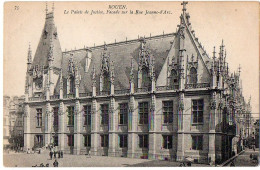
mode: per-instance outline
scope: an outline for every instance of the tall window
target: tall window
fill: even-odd
[[[54,135],[56,136],[53,136],[54,144],[54,146],[58,146],[58,135]]]
[[[164,122],[165,124],[172,123],[173,121],[173,101],[163,101],[163,112]]]
[[[70,147],[74,146],[74,135],[67,135],[68,137],[68,146],[70,146]]]
[[[172,136],[170,135],[163,135],[163,148],[166,149],[171,149],[172,147]]]
[[[139,135],[139,147],[142,148],[148,148],[148,135]]]
[[[108,113],[109,105],[107,104],[102,104],[101,107],[101,124],[104,125],[108,125],[108,119],[109,121],[108,117],[109,119],[108,115],[109,117]]]
[[[203,123],[203,106],[204,104],[203,99],[198,99],[200,100],[192,100],[192,112],[193,122],[194,124],[198,124]]]
[[[84,121],[84,125],[91,125],[91,105],[88,105],[84,106],[84,114],[85,120]]]
[[[109,141],[108,135],[101,135],[101,147],[108,147]]]
[[[189,84],[196,84],[197,82],[197,71],[193,66],[190,70],[190,79]]]
[[[123,103],[119,105],[120,109],[119,118],[119,123],[120,125],[124,125],[127,124],[128,116],[128,103]]]
[[[203,136],[201,135],[199,136],[192,136],[192,149],[195,150],[202,150],[203,148]]]
[[[126,135],[119,135],[119,147],[122,148],[127,148],[128,146],[128,136]]]
[[[54,117],[53,126],[56,128],[58,128],[59,122],[59,115],[58,117],[59,108],[58,107],[54,107],[53,109],[54,113]]]
[[[42,147],[43,145],[43,136],[41,135],[36,135],[35,138],[36,139],[35,142],[35,146],[38,147]]]
[[[171,70],[170,83],[170,87],[175,87],[173,86],[178,85],[178,81],[177,72],[175,70]]]
[[[103,81],[104,79],[103,86],[103,91],[110,91],[110,80],[109,75],[106,71],[103,75]]]
[[[147,69],[146,67],[142,69],[142,88],[145,87],[150,87],[150,80],[149,76],[148,67]]]
[[[89,133],[88,135],[84,135],[84,146],[87,147],[91,147],[91,136]]]
[[[71,76],[70,79],[70,92],[71,94],[74,93],[75,87],[75,81],[74,77]]]
[[[148,124],[148,102],[141,102],[143,103],[139,103],[139,124]]]
[[[74,107],[73,106],[69,106],[68,108],[67,106],[68,112],[68,126],[74,126]]]
[[[42,109],[36,109],[37,113],[36,118],[37,118],[37,122],[35,123],[37,123],[37,127],[42,127]]]

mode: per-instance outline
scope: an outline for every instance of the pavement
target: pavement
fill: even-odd
[[[252,161],[250,158],[250,154],[255,154],[259,156],[259,148],[258,148],[254,151],[255,150],[251,149],[246,148],[245,152],[240,155],[233,160],[235,161],[233,161],[236,167],[238,166],[249,167],[255,166],[259,166],[259,165],[256,161]],[[230,166],[231,162],[230,163],[226,166]]]
[[[126,158],[118,157],[96,156],[91,156],[91,158],[87,157],[84,155],[69,155],[65,154],[64,157],[56,160],[59,162],[59,167],[176,167],[180,165],[180,163],[178,162],[168,161],[152,160],[142,159]],[[4,154],[3,158],[3,162],[5,167],[31,167],[37,165],[39,166],[42,162],[45,166],[48,162],[51,168],[53,165],[54,159],[50,160],[50,159],[47,152],[46,153],[38,154],[14,153]],[[208,166],[210,165],[198,164],[192,164],[192,166]]]

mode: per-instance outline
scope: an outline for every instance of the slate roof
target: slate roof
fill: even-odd
[[[114,61],[115,79],[115,90],[120,90],[129,89],[130,74],[131,66],[131,58],[134,58],[133,67],[134,67],[135,85],[137,85],[138,60],[140,48],[140,44],[141,44],[139,40],[131,40],[131,41],[115,43],[111,44],[107,44],[107,51],[110,55],[110,61]],[[101,68],[101,63],[102,53],[104,49],[104,45],[101,46],[98,46],[89,48],[92,52],[92,56],[91,63],[87,72],[84,71],[85,63],[85,58],[87,54],[87,50],[83,49],[65,52],[63,52],[62,62],[63,80],[64,84],[66,84],[66,79],[68,75],[68,68],[70,56],[72,53],[74,61],[79,68],[80,73],[81,77],[80,88],[79,93],[92,92],[92,84],[91,75],[93,66],[95,65],[96,73],[97,90],[99,90],[99,85],[100,81],[99,79]],[[167,34],[165,35],[155,36],[153,37],[145,38],[146,42],[146,47],[154,58],[155,60],[155,74],[156,78],[157,78],[169,52],[171,46],[170,42],[174,40],[175,34]]]
[[[61,66],[62,52],[57,32],[57,28],[55,27],[53,13],[51,12],[46,15],[45,25],[44,26],[40,40],[38,44],[37,49],[35,55],[33,59],[32,66],[38,65],[41,66],[48,66],[48,54],[50,47],[51,43],[51,39],[52,39],[53,47],[53,55],[54,57],[53,66],[57,68],[60,68]],[[47,31],[47,37],[46,35],[45,31],[46,33]]]

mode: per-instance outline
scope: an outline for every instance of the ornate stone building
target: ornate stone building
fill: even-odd
[[[110,44],[69,51],[62,52],[59,41],[59,36],[54,21],[54,11],[46,13],[46,20],[38,46],[33,61],[30,46],[28,53],[25,94],[25,120],[24,139],[26,148],[39,147],[53,143],[66,153],[77,154],[83,154],[90,151],[94,155],[119,156],[141,158],[182,160],[185,156],[189,156],[200,162],[207,162],[212,161],[221,162],[232,156],[232,151],[236,152],[240,146],[240,139],[239,134],[242,127],[239,123],[240,117],[245,113],[244,101],[240,76],[240,72],[231,73],[226,62],[226,54],[223,41],[217,54],[214,46],[212,55],[206,52],[196,36],[190,22],[190,15],[186,11],[186,2],[182,2],[183,7],[177,31],[173,33],[147,37]]]

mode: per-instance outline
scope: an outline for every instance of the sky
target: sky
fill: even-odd
[[[54,18],[62,50],[80,49],[86,46],[103,45],[104,42],[109,43],[123,41],[127,38],[128,40],[135,39],[139,36],[144,36],[157,35],[175,32],[180,21],[179,17],[182,12],[181,2],[72,2],[55,2],[54,13]],[[197,37],[211,57],[214,45],[218,50],[223,38],[227,54],[227,60],[231,71],[237,71],[240,63],[242,69],[241,76],[243,83],[243,93],[247,101],[251,95],[252,111],[256,117],[259,113],[259,49],[258,2],[190,2],[187,6],[187,11],[191,16],[190,21]],[[6,2],[4,5],[4,95],[23,95],[25,87],[25,78],[28,47],[30,42],[33,56],[34,56],[44,26],[46,2]],[[86,14],[71,14],[70,12],[80,10],[84,13],[86,10],[91,11],[103,10],[105,12],[109,10],[109,5],[126,5],[127,9],[118,11],[144,11],[144,14],[98,14],[94,15]],[[144,15],[146,10],[151,11],[157,11],[164,10],[169,11],[169,14],[154,14]],[[52,7],[52,3],[48,1],[48,8],[50,12]],[[70,11],[67,15],[65,11]]]

